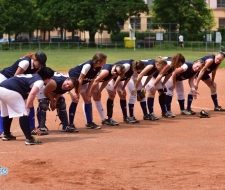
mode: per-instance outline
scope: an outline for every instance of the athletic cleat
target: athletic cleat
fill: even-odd
[[[74,132],[79,132],[78,128],[73,124],[71,124],[70,127],[74,129]]]
[[[143,120],[150,120],[150,116],[147,114],[148,115],[143,116]]]
[[[74,132],[74,127],[70,126],[63,126],[62,131],[63,132]]]
[[[162,117],[167,118],[172,118],[172,116],[167,112],[163,113],[162,112]]]
[[[41,131],[46,131],[46,132],[50,130],[45,126],[43,127],[38,127],[40,126],[36,127]]]
[[[110,119],[106,119],[103,121],[102,122],[103,125],[113,126],[117,126],[120,124],[111,118]]]
[[[153,112],[149,115],[153,115],[151,116],[155,119],[153,120],[159,120],[159,119]]]
[[[190,109],[186,109],[186,112],[187,110],[190,114],[191,112],[191,115],[195,115],[197,113],[195,112],[194,111]]]
[[[41,145],[42,143],[42,142],[38,140],[33,137],[31,138],[33,139],[26,139],[25,144],[26,145]]]
[[[191,113],[186,110],[181,110],[181,115],[191,115]]]
[[[135,122],[136,123],[140,123],[139,119],[138,121],[133,115],[133,117],[129,117],[132,118]]]
[[[34,128],[31,132],[32,135],[48,135],[48,132],[47,131],[43,131],[38,128]]]
[[[12,140],[16,140],[16,136],[13,136],[10,132],[10,135],[8,135],[2,134],[2,140],[5,141]]]
[[[86,124],[86,128],[89,129],[101,129],[101,127],[93,122],[90,122]]]
[[[170,111],[167,111],[167,113],[173,118],[177,116]]]
[[[224,109],[220,106],[218,106],[214,108],[214,111],[225,111],[225,109]]]
[[[128,118],[124,118],[124,122],[129,123],[136,123],[134,119],[132,118],[134,117],[126,117]]]

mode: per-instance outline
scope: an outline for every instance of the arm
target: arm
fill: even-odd
[[[158,83],[167,72],[170,68],[170,67],[171,66],[167,65],[163,68],[162,72],[161,70],[157,77],[155,81],[154,80],[154,85],[155,87]]]
[[[29,110],[31,106],[32,108],[33,102],[36,96],[40,89],[36,86],[34,85],[29,93],[26,103],[26,109],[28,112],[29,114]]]
[[[14,75],[15,76],[21,74],[22,74],[26,71],[20,67],[18,67]]]
[[[191,89],[192,94],[194,99],[197,99],[197,94],[198,94],[194,84],[194,79],[195,81],[196,74],[190,78],[189,79],[188,83],[189,81],[189,85]]]
[[[215,70],[213,70],[212,75],[212,85],[214,83],[215,77],[217,70],[220,65],[219,63]]]
[[[173,90],[175,88],[176,78],[177,75],[184,72],[184,69],[182,67],[178,67],[180,68],[175,69],[172,74],[172,87],[171,85],[170,90]]]
[[[153,68],[153,65],[149,65],[145,67],[138,76],[135,86],[136,91],[137,90],[139,83],[140,85],[141,80],[143,77],[144,76]]]
[[[200,81],[205,72],[209,66],[213,63],[213,59],[210,59],[206,60],[206,61],[204,66],[199,73],[197,78],[195,82],[195,87],[197,88]]]
[[[94,91],[97,86],[101,80],[105,78],[109,73],[107,70],[102,70],[101,72],[94,81],[92,85],[90,91],[92,95]],[[101,92],[100,89],[99,91]]]
[[[55,81],[51,79],[49,83],[48,83],[44,89],[44,95],[48,98],[50,102],[53,102],[53,97],[52,92],[56,89],[57,85]]]
[[[145,87],[150,80],[154,74],[153,72],[152,74],[147,77],[145,82],[142,87],[142,88],[146,88]]]

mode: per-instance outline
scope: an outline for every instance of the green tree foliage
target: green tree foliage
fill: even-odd
[[[179,29],[181,31],[185,30],[187,31],[191,31],[192,33],[196,33],[205,29],[211,29],[215,24],[213,13],[211,9],[207,5],[205,0],[153,0],[153,5],[151,8],[151,12],[153,23],[177,23],[178,25],[172,25],[170,26],[174,26],[170,29],[173,30]],[[164,25],[164,29],[168,29],[168,25]]]
[[[28,0],[0,0],[0,10],[1,14],[0,19],[0,30],[9,35],[7,36],[9,36],[13,33],[18,34],[22,32],[30,32],[34,31],[36,20],[36,15],[34,10],[33,12],[33,5],[32,1]]]

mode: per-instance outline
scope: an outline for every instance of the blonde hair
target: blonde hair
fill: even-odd
[[[135,70],[143,70],[145,68],[145,64],[140,60],[135,60],[137,61],[133,61],[132,64],[132,68],[133,72]]]
[[[28,53],[22,57],[28,57],[32,59],[36,58],[35,55],[35,53],[31,52]]]
[[[171,63],[171,67],[175,69],[176,68],[177,68],[179,63],[182,62],[180,63],[185,63],[185,59],[183,55],[179,53],[175,54],[172,58]]]
[[[98,64],[96,63],[101,62],[107,58],[107,55],[103,54],[105,53],[98,52],[93,56],[92,60],[94,64]]]
[[[167,60],[161,56],[159,56],[155,59],[155,63],[159,64],[160,65],[165,65],[163,66],[167,65]]]
[[[118,64],[114,67],[116,68],[117,66],[120,70],[120,72],[119,76],[123,77],[125,73],[125,66],[121,64]]]

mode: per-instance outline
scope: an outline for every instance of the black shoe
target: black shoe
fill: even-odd
[[[146,114],[148,115],[143,116],[143,120],[150,120],[150,115]]]
[[[26,145],[41,145],[42,143],[42,142],[38,140],[33,137],[31,138],[33,139],[26,139],[25,144]]]
[[[172,118],[172,116],[167,112],[163,113],[162,112],[162,117],[167,118]]]
[[[62,131],[63,132],[74,132],[74,127],[72,126],[63,126]]]
[[[129,123],[136,123],[133,117],[126,117],[128,118],[124,118],[124,122]]]
[[[101,128],[98,124],[97,126],[94,122],[90,122],[86,124],[86,128],[89,129],[101,129]]]
[[[2,136],[2,140],[5,141],[12,140],[16,140],[16,137],[14,136],[10,133],[10,135],[7,135],[3,134]]]
[[[102,122],[103,125],[113,126],[117,126],[120,124],[111,118],[110,119],[106,119],[103,121]]]
[[[133,115],[133,117],[129,117],[132,118],[135,122],[136,123],[140,123],[139,119],[138,121]]]
[[[73,124],[71,124],[70,127],[74,129],[74,132],[79,132],[78,128]]]
[[[149,115],[150,117],[149,121],[150,120],[155,121],[155,120],[159,120],[159,119],[153,112]]]
[[[38,126],[37,128],[41,131],[46,131],[46,132],[50,130],[45,126],[43,127]]]
[[[225,111],[225,109],[224,109],[220,106],[218,106],[214,108],[214,111]]]
[[[197,113],[195,112],[194,111],[190,109],[187,109],[185,110],[191,113],[191,115],[195,115]]]
[[[43,131],[38,128],[34,128],[31,132],[32,135],[48,135],[48,132],[44,130],[45,131]]]

